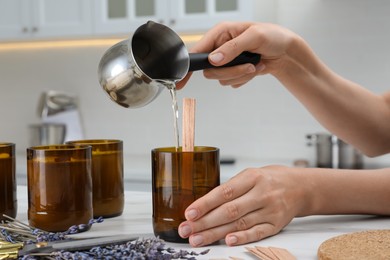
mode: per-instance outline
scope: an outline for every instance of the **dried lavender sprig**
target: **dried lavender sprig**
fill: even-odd
[[[102,223],[104,221],[103,217],[100,217],[96,219],[90,219],[88,223],[89,224],[85,224],[75,225],[71,226],[68,230],[63,233],[65,234],[75,234],[83,231],[91,227],[93,224],[98,223]]]
[[[32,228],[32,227],[20,221],[5,214],[3,214],[3,217],[7,218],[8,220],[12,221],[11,223],[15,225],[19,226],[26,229],[27,230],[31,230]],[[6,222],[9,223],[11,222]]]
[[[193,251],[189,252],[185,250],[181,250],[177,251],[170,247],[166,248],[163,240],[158,238],[151,239],[140,239],[124,244],[101,247],[95,247],[88,251],[76,252],[67,252],[61,251],[50,254],[28,255],[18,259],[29,260],[40,259],[44,257],[48,259],[131,259],[160,260],[183,259],[192,260],[196,259],[195,256],[206,254],[210,251],[208,250],[198,253]],[[44,241],[55,241],[65,239],[67,239],[66,235],[76,233],[95,223],[99,223],[103,222],[103,218],[91,219],[88,224],[77,225],[70,227],[67,231],[54,233],[44,231],[39,229],[35,229],[27,225],[21,225],[24,227],[19,227],[19,230],[23,230],[30,229],[32,234],[36,235],[36,241],[30,240],[31,242]],[[16,237],[20,236],[20,234],[13,234],[13,237],[5,230],[1,230],[0,234],[12,240]]]
[[[68,239],[67,235],[71,234],[75,234],[83,231],[90,228],[94,223],[100,223],[105,220],[101,217],[94,219],[89,220],[88,224],[75,225],[71,227],[65,232],[57,232],[55,233],[46,231],[32,227],[22,222],[5,215],[3,215],[7,218],[12,221],[0,225],[0,238],[4,240],[12,243],[21,242],[26,242],[27,244],[39,242],[47,242]]]
[[[0,224],[0,230],[10,230],[9,235],[6,240],[9,242],[27,242],[31,241],[33,244],[36,240],[36,233],[34,233],[34,228],[18,220],[4,214],[3,216],[9,220],[10,221],[8,221],[2,224]]]
[[[88,223],[89,224],[84,224],[74,225],[69,228],[66,231],[62,232],[55,232],[57,233],[48,232],[38,233],[37,238],[37,242],[48,242],[68,239],[70,238],[66,235],[74,234],[85,231],[86,230],[90,228],[93,224],[97,223],[101,223],[105,220],[101,217],[100,217],[96,219],[90,219]]]
[[[10,225],[9,226],[1,225],[0,224],[0,228],[6,230],[13,232],[16,232],[21,235],[24,236],[32,238],[35,238],[35,236],[31,234],[32,233],[25,230],[16,228]]]
[[[184,259],[191,260],[195,260],[197,255],[203,255],[208,253],[209,249],[203,251],[199,253],[193,251],[189,252],[185,250],[181,250],[177,251],[170,247],[165,247],[165,242],[157,237],[157,238],[140,239],[122,244],[102,247],[94,247],[88,251],[76,252],[70,252],[60,251],[49,254],[30,255],[18,259],[29,260],[40,259],[44,257],[55,259],[83,259],[87,260],[98,259],[116,259],[163,260]]]
[[[0,233],[3,240],[9,242],[14,243],[14,239],[13,238],[7,231],[8,230],[1,230]]]
[[[101,247],[94,247],[88,251],[78,252],[55,252],[50,255],[56,259],[128,259],[165,260],[181,259],[194,260],[199,255],[203,255],[208,253],[209,249],[203,251],[199,253],[192,251],[181,250],[177,251],[170,247],[166,248],[164,241],[158,238],[146,239],[140,239],[123,244]]]

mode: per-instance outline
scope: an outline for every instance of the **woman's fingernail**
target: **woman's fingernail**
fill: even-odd
[[[209,55],[209,59],[214,63],[218,63],[222,61],[224,59],[224,55],[221,53],[213,53]]]
[[[261,63],[256,66],[256,70],[260,72],[264,70],[266,67],[263,63]]]
[[[192,245],[196,247],[197,246],[198,246],[202,245],[204,240],[203,241],[203,236],[199,235],[194,235],[196,236],[193,236],[190,238],[191,242]]]
[[[230,236],[226,238],[226,241],[227,245],[234,245],[238,242],[238,238],[235,236]]]
[[[197,210],[193,209],[192,209],[188,211],[187,211],[185,215],[187,220],[191,220],[195,219],[198,215]]]
[[[256,67],[254,65],[250,64],[249,64],[246,69],[246,72],[249,74],[254,73],[256,71]]]
[[[190,226],[188,225],[182,225],[184,226],[180,226],[179,229],[179,235],[184,238],[188,237],[191,233],[192,231]]]

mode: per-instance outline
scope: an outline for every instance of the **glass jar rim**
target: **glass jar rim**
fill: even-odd
[[[194,151],[182,151],[182,147],[177,148],[172,146],[173,147],[160,147],[152,149],[152,152],[171,153],[199,153],[218,152],[219,150],[219,148],[210,146],[194,146]]]
[[[0,142],[0,147],[6,147],[15,146],[15,143],[9,142]]]
[[[123,143],[123,141],[118,139],[83,139],[79,140],[70,140],[65,143],[68,144],[82,144],[95,145],[104,144],[102,145],[110,144]]]
[[[65,144],[54,144],[52,145],[33,146],[26,149],[28,150],[32,150],[36,151],[41,150],[48,151],[71,150],[78,150],[87,149],[91,149],[91,146],[89,145],[83,145]]]

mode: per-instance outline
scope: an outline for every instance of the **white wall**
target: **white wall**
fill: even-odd
[[[39,121],[36,111],[38,99],[42,91],[51,89],[71,92],[79,96],[80,108],[87,138],[118,138],[124,140],[126,154],[143,154],[148,155],[153,147],[174,145],[173,122],[170,97],[168,91],[163,92],[159,98],[146,107],[138,109],[125,109],[110,101],[97,82],[97,65],[102,54],[109,46],[98,47],[39,50],[0,51],[0,140],[16,142],[18,150],[23,152],[28,145],[28,136],[27,125]],[[206,80],[199,72],[194,75],[186,88],[178,92],[179,101],[184,97],[197,98],[196,145],[220,146],[222,155],[242,156],[263,159],[284,158],[292,161],[297,158],[307,158],[312,161],[314,157],[314,149],[306,146],[305,134],[324,130],[311,116],[276,80],[269,76],[259,77],[240,89],[219,86],[217,82]],[[390,53],[389,49],[390,33],[390,1],[382,0],[276,0],[264,5],[257,4],[256,20],[278,22],[303,36],[323,60],[332,68],[344,76],[365,86],[376,93],[381,93],[387,90],[390,82]],[[378,159],[384,161],[388,160],[386,156]]]

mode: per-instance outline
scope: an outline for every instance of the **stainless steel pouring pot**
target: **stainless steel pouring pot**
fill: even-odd
[[[213,67],[208,61],[208,53],[197,53],[189,54],[181,38],[172,30],[164,25],[150,21],[139,27],[134,33],[131,39],[127,39],[116,44],[107,50],[101,58],[98,68],[99,83],[108,94],[113,101],[122,106],[128,108],[137,108],[146,105],[155,99],[163,89],[173,85],[174,88],[174,83],[183,79],[189,71],[201,70]],[[248,63],[257,64],[260,60],[260,55],[248,52],[244,52],[234,60],[223,67]]]

